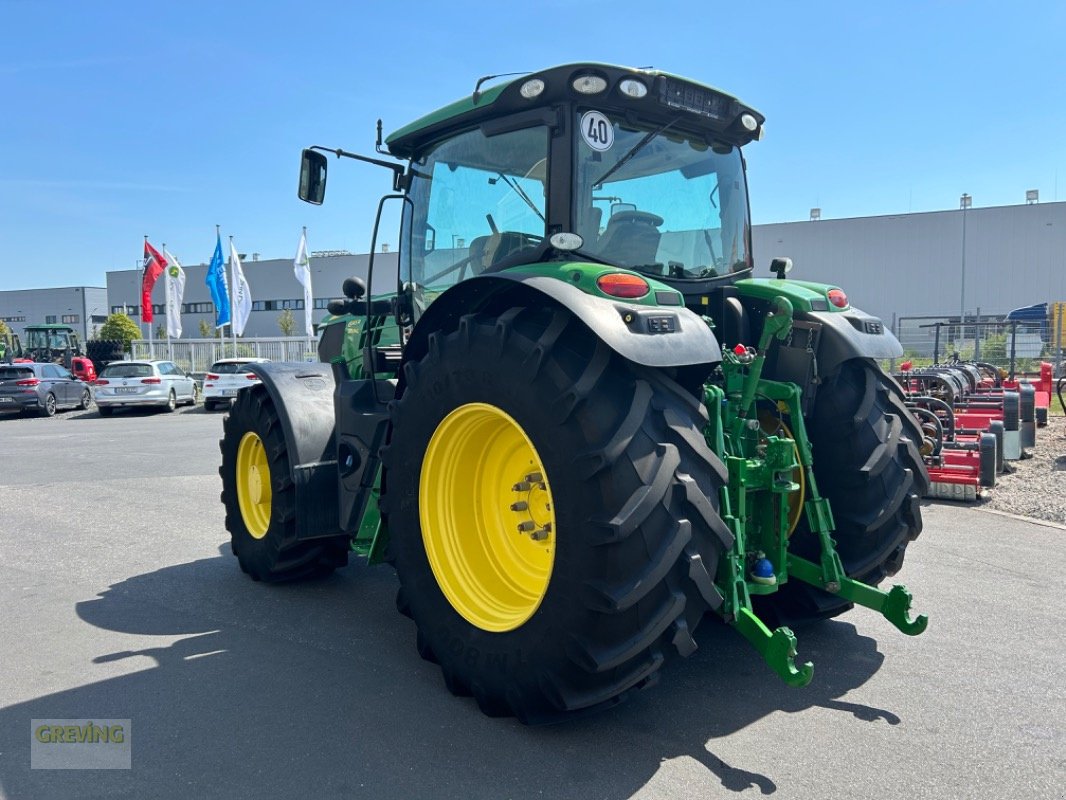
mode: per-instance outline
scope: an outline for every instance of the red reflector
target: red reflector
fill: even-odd
[[[97,379],[94,383],[94,385],[102,386],[103,385],[108,385],[109,381],[105,379]]]
[[[621,273],[609,273],[599,277],[596,282],[600,290],[609,295],[622,298],[637,298],[642,297],[648,293],[650,288],[646,280],[636,275]]]
[[[737,344],[733,350],[736,355],[744,355],[747,353],[747,349],[745,345],[741,344]]]
[[[910,371],[913,366],[913,362],[909,360],[901,363],[900,367],[901,371]]]
[[[252,373],[249,373],[245,375],[246,379],[251,380],[259,380],[258,376]]]
[[[40,384],[40,380],[35,377],[33,378],[18,380],[15,383],[16,386],[36,386]]]
[[[835,307],[842,308],[846,308],[848,305],[848,300],[844,291],[838,288],[834,288],[829,290],[827,294],[828,299]]]
[[[205,380],[217,380],[219,379],[219,375],[211,373],[207,373],[205,377]]]
[[[149,378],[145,378],[140,381],[144,384],[161,384],[161,379],[157,377],[151,377]]]

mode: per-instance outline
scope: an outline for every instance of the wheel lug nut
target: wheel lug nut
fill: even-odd
[[[533,531],[530,535],[531,539],[538,541],[544,540],[548,537],[549,533],[549,525],[544,528]]]
[[[540,483],[543,481],[543,477],[541,473],[537,472],[533,472],[525,476],[525,481],[531,483]]]
[[[535,527],[535,523],[531,521],[523,521],[517,525],[519,532],[524,532],[522,533],[533,531]]]
[[[513,511],[523,511],[528,509],[528,503],[524,501],[519,501],[510,505],[510,509]]]
[[[531,487],[530,483],[526,482],[520,482],[513,485],[512,490],[516,492],[521,492],[530,491]]]

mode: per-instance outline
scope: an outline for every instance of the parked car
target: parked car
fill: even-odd
[[[217,361],[212,365],[204,377],[203,394],[205,411],[218,406],[229,406],[240,388],[254,385],[259,378],[247,369],[249,364],[266,362],[270,359],[258,358],[230,358]]]
[[[173,412],[179,404],[195,404],[198,396],[197,384],[193,378],[169,361],[156,360],[152,361],[129,361],[113,362],[104,367],[94,385],[96,403],[101,416],[110,416],[116,408],[140,406],[159,406]]]
[[[74,377],[70,371],[60,365],[49,363],[20,363],[0,365],[0,410],[17,410],[21,413],[35,412],[45,416],[53,416],[60,408],[75,408],[88,409],[92,402],[89,386]]]

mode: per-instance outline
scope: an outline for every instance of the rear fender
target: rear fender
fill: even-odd
[[[854,358],[889,359],[902,357],[903,353],[902,345],[883,321],[856,308],[852,307],[843,312],[800,312],[795,315],[796,320],[819,323],[822,327],[818,353],[818,371],[820,375],[829,375],[844,361]]]
[[[318,363],[288,362],[249,363],[248,369],[259,377],[261,388],[267,392],[278,415],[284,436],[290,464],[290,477],[295,487],[296,535],[299,540],[342,535],[339,520],[338,486],[333,395],[336,383],[329,365]]]
[[[590,295],[563,280],[542,276],[512,275],[502,272],[469,279],[447,290],[434,301],[420,318],[405,349],[404,360],[417,360],[425,355],[429,335],[434,331],[455,329],[461,316],[479,311],[501,311],[511,307],[558,307],[567,309],[588,327],[590,331],[621,356],[637,364],[658,368],[710,365],[721,361],[721,350],[713,332],[699,316],[682,306],[650,306]]]

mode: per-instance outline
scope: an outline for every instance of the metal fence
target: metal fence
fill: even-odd
[[[1000,316],[973,316],[960,322],[960,317],[938,316],[900,317],[895,322],[895,332],[904,350],[904,358],[919,366],[950,361],[956,358],[984,362],[1019,373],[1038,372],[1040,361],[1049,361],[1055,365],[1056,374],[1060,374],[1065,342],[1060,328],[1055,329],[1046,322],[1006,321]]]
[[[196,374],[206,372],[213,362],[223,358],[242,357],[265,358],[274,361],[318,361],[317,344],[305,337],[240,338],[235,344],[231,338],[223,342],[218,339],[185,339],[156,341],[138,340],[132,342],[131,357],[135,359],[167,359],[188,372]]]

